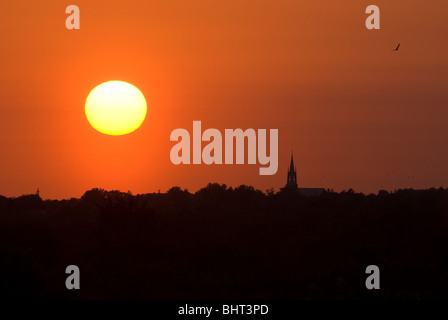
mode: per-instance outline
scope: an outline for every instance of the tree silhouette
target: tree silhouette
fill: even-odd
[[[448,272],[448,213],[448,189],[380,191],[376,194],[364,195],[351,189],[338,193],[329,190],[318,197],[305,197],[290,191],[265,193],[246,185],[230,188],[222,184],[211,183],[193,194],[178,187],[171,188],[167,193],[134,195],[115,190],[91,189],[79,199],[43,201],[37,194],[14,198],[0,197],[0,297],[59,299],[149,298],[154,299],[409,299],[447,298]],[[78,265],[82,273],[83,290],[71,292],[65,289],[65,268],[72,263]],[[372,263],[381,268],[381,290],[371,291],[365,289],[365,267]]]

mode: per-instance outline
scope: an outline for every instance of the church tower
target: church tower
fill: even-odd
[[[296,189],[298,188],[296,172],[294,165],[293,158],[293,154],[291,154],[291,159],[290,166],[289,170],[287,174],[287,182],[285,188],[288,189]]]

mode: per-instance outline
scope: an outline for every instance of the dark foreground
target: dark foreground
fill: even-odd
[[[61,201],[43,201],[37,196],[24,196],[14,199],[0,197],[0,298],[89,299],[367,299],[435,299],[448,298],[448,190],[434,189],[421,191],[407,190],[366,196],[352,192],[326,193],[319,197],[305,198],[295,194],[282,193],[266,195],[249,187],[230,189],[214,183],[192,195],[175,187],[166,194],[133,195],[116,191],[90,190],[81,198]],[[81,273],[81,289],[68,291],[65,286],[67,265],[78,265]],[[365,269],[368,265],[377,265],[381,271],[381,290],[367,290]]]

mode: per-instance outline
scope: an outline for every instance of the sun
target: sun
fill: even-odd
[[[87,97],[85,107],[85,112],[88,120],[92,127],[102,133],[115,136],[128,134],[138,129],[145,119],[147,111],[147,106],[145,98],[141,91],[136,87],[126,82],[120,81],[109,81],[101,84],[94,88]]]

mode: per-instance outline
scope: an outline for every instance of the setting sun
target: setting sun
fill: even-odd
[[[88,120],[92,127],[102,133],[110,135],[123,135],[134,131],[139,128],[145,118],[147,110],[146,100],[140,90],[134,86],[126,82],[120,81],[110,81],[101,84],[94,88],[90,93],[87,98],[85,106],[85,112]]]

